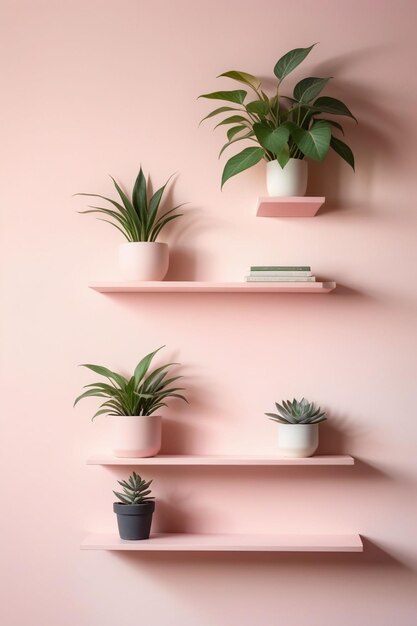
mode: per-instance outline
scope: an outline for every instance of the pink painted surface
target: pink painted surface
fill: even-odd
[[[0,21],[1,131],[0,160],[1,387],[2,391],[0,454],[2,484],[0,622],[6,626],[137,626],[138,620],[157,626],[248,626],[278,623],[293,626],[413,626],[417,612],[416,571],[417,400],[416,396],[417,228],[417,84],[415,77],[417,4],[410,0],[372,0],[283,2],[238,0],[121,1],[2,0]],[[368,538],[363,554],[320,555],[178,554],[127,555],[81,552],[78,546],[87,532],[116,533],[112,490],[129,468],[85,466],[86,457],[110,450],[107,419],[90,420],[97,405],[93,399],[72,409],[73,398],[94,378],[77,364],[92,361],[129,374],[142,355],[165,344],[157,363],[179,361],[191,404],[171,403],[164,415],[163,454],[277,454],[276,426],[263,416],[277,400],[304,395],[329,410],[329,420],[322,427],[319,454],[352,454],[356,467],[174,467],[143,467],[143,476],[152,479],[158,506],[154,518],[154,532],[249,534],[361,534]],[[331,154],[324,164],[312,163],[308,195],[327,197],[316,220],[260,219],[254,214],[257,198],[265,194],[263,164],[228,181],[220,192],[220,175],[228,154],[216,157],[226,138],[209,122],[197,123],[214,105],[196,97],[209,90],[234,88],[228,80],[214,78],[227,69],[242,69],[267,78],[282,51],[320,41],[288,87],[304,76],[334,76],[327,92],[349,104],[361,124],[346,123],[346,140],[356,153],[357,173]],[[171,244],[170,280],[240,282],[251,265],[312,265],[316,274],[337,280],[338,288],[327,297],[293,294],[272,296],[156,294],[101,296],[86,287],[94,277],[111,278],[120,241],[119,233],[90,216],[79,216],[88,203],[72,194],[82,191],[113,195],[109,172],[129,189],[141,162],[158,187],[175,171],[171,202],[188,202],[185,215],[160,239]]]
[[[258,198],[257,217],[312,217],[316,215],[318,211],[325,201],[325,197],[285,197],[281,198],[265,197]]]
[[[90,289],[104,293],[246,293],[250,294],[261,293],[305,293],[320,294],[328,293],[336,288],[336,283],[331,281],[306,283],[294,282],[279,283],[269,282],[256,283],[236,282],[188,281],[171,281],[131,283],[127,282],[108,281],[104,282],[90,283]]]
[[[103,535],[89,534],[82,543],[80,548],[88,550],[150,551],[214,552],[363,552],[363,545],[359,535],[314,535],[294,534],[290,535],[218,534],[179,534],[168,533],[151,535],[150,540],[134,541],[121,540],[117,534]]]
[[[113,465],[144,466],[243,466],[272,466],[276,465],[289,466],[354,465],[354,459],[349,455],[321,455],[305,458],[279,458],[272,456],[226,455],[159,455],[155,457],[136,459],[138,458],[120,458],[109,455],[99,455],[90,457],[86,460],[88,465]]]

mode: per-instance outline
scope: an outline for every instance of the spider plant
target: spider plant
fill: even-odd
[[[112,225],[124,235],[128,242],[155,242],[163,228],[171,221],[184,214],[173,212],[185,205],[179,205],[159,215],[159,208],[166,187],[170,179],[151,196],[149,188],[149,181],[147,182],[141,167],[137,177],[130,197],[125,193],[113,177],[111,177],[119,198],[115,200],[98,194],[80,193],[74,195],[100,198],[113,206],[113,208],[89,205],[89,210],[81,211],[82,214],[95,213],[107,216],[104,218],[97,218]]]
[[[227,126],[227,142],[223,145],[219,157],[230,145],[243,140],[254,142],[256,146],[246,148],[228,160],[224,168],[222,178],[222,187],[229,178],[251,167],[263,159],[267,161],[277,160],[283,169],[290,158],[301,159],[305,157],[315,160],[323,161],[330,147],[354,169],[354,156],[348,145],[341,140],[337,133],[344,134],[343,126],[337,121],[321,117],[325,115],[340,116],[356,119],[344,103],[332,97],[319,95],[326,86],[330,78],[308,77],[299,81],[295,86],[291,97],[282,94],[281,87],[283,81],[308,55],[316,43],[306,48],[293,49],[278,60],[274,68],[277,85],[273,95],[269,95],[262,90],[261,80],[255,76],[242,71],[227,71],[219,75],[241,83],[254,94],[254,98],[248,97],[248,91],[244,89],[207,93],[198,97],[223,101],[227,104],[212,111],[203,120],[222,114],[228,115],[215,126]]]
[[[77,397],[74,403],[74,407],[81,399],[92,396],[106,399],[100,406],[99,410],[95,413],[92,419],[102,414],[124,416],[149,416],[162,407],[166,406],[165,399],[174,397],[187,401],[185,397],[177,392],[185,390],[180,387],[170,386],[182,376],[167,377],[170,367],[176,363],[165,364],[148,373],[152,361],[157,352],[163,348],[162,347],[144,357],[137,365],[132,376],[128,379],[121,375],[102,366],[91,364],[83,364],[82,366],[106,378],[109,382],[97,382],[83,386],[88,389]]]

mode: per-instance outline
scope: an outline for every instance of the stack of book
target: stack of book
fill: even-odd
[[[312,274],[310,266],[251,266],[250,273],[246,278],[246,282],[315,282],[316,278]]]

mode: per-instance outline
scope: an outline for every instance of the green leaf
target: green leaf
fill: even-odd
[[[283,169],[287,164],[290,158],[290,155],[289,146],[287,142],[283,147],[279,154],[276,154],[276,159],[281,167]]]
[[[227,77],[250,86],[255,90],[259,89],[261,84],[261,80],[254,76],[248,73],[241,71],[228,71],[219,75],[218,77]]]
[[[223,171],[221,186],[222,187],[228,179],[258,163],[264,157],[264,150],[259,147],[247,147],[239,153],[228,160]]]
[[[278,60],[274,68],[274,73],[277,78],[281,81],[289,74],[305,59],[312,49],[316,43],[307,48],[297,48],[290,51]]]
[[[161,346],[161,347],[145,356],[138,364],[135,369],[133,377],[134,381],[134,388],[136,389],[143,378],[147,372],[152,361],[157,352],[165,346]]]
[[[340,156],[351,166],[354,171],[355,169],[355,165],[354,156],[349,146],[345,143],[332,135],[331,137],[330,144],[331,148]]]
[[[234,107],[224,106],[216,109],[203,118],[200,122],[199,125],[204,121],[209,118],[213,117],[224,112],[233,111],[237,111],[241,109],[237,109]]]
[[[105,367],[92,364],[82,364],[81,366],[89,369],[94,372],[116,382],[122,389],[127,383],[127,379],[121,375],[114,372]]]
[[[300,102],[307,103],[311,102],[315,98],[316,98],[325,86],[330,79],[326,78],[308,77],[298,82],[294,88],[293,94],[295,99]]]
[[[232,140],[234,136],[243,131],[247,131],[247,126],[242,125],[238,125],[228,129],[227,133],[227,137],[230,142]]]
[[[333,120],[331,120],[323,118],[314,118],[314,122],[321,121],[325,121],[331,125],[332,126],[336,128],[340,131],[341,131],[344,136],[344,130],[341,124]]]
[[[322,112],[329,113],[336,115],[346,116],[352,118],[357,122],[357,118],[353,115],[345,104],[339,100],[331,97],[323,96],[318,98],[314,101],[313,106],[318,109]]]
[[[219,158],[227,147],[234,143],[245,139],[249,139],[249,138],[254,136],[254,134],[252,130],[251,129],[248,133],[242,136],[236,137],[229,141],[225,144],[223,146],[219,153]]]
[[[235,90],[231,91],[219,91],[201,95],[200,98],[214,99],[227,101],[239,104],[243,104],[245,98],[247,94],[247,92],[243,90]]]
[[[217,128],[218,126],[237,123],[240,122],[244,122],[248,123],[249,121],[247,118],[240,115],[235,115],[228,117],[223,120],[217,124],[214,128]]]
[[[260,144],[266,149],[276,155],[280,154],[282,151],[289,138],[290,132],[288,128],[284,126],[281,126],[275,129],[272,129],[264,123],[254,123],[253,129]]]
[[[247,104],[245,108],[248,112],[253,113],[257,115],[263,116],[267,114],[269,110],[269,103],[264,100],[256,100]]]
[[[133,189],[132,195],[133,205],[142,222],[146,219],[147,207],[147,187],[146,180],[141,167],[140,168],[139,173],[136,179]]]
[[[299,127],[294,124],[287,123],[291,129],[291,134],[297,146],[304,155],[314,160],[323,160],[327,153],[330,145],[331,133],[331,127],[326,121],[319,121],[314,124],[309,131]]]

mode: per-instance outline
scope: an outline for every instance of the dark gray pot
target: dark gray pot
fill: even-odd
[[[151,501],[140,504],[130,505],[115,502],[113,505],[113,509],[117,516],[118,528],[121,539],[130,540],[143,540],[149,538],[153,513],[155,509],[155,502]]]

